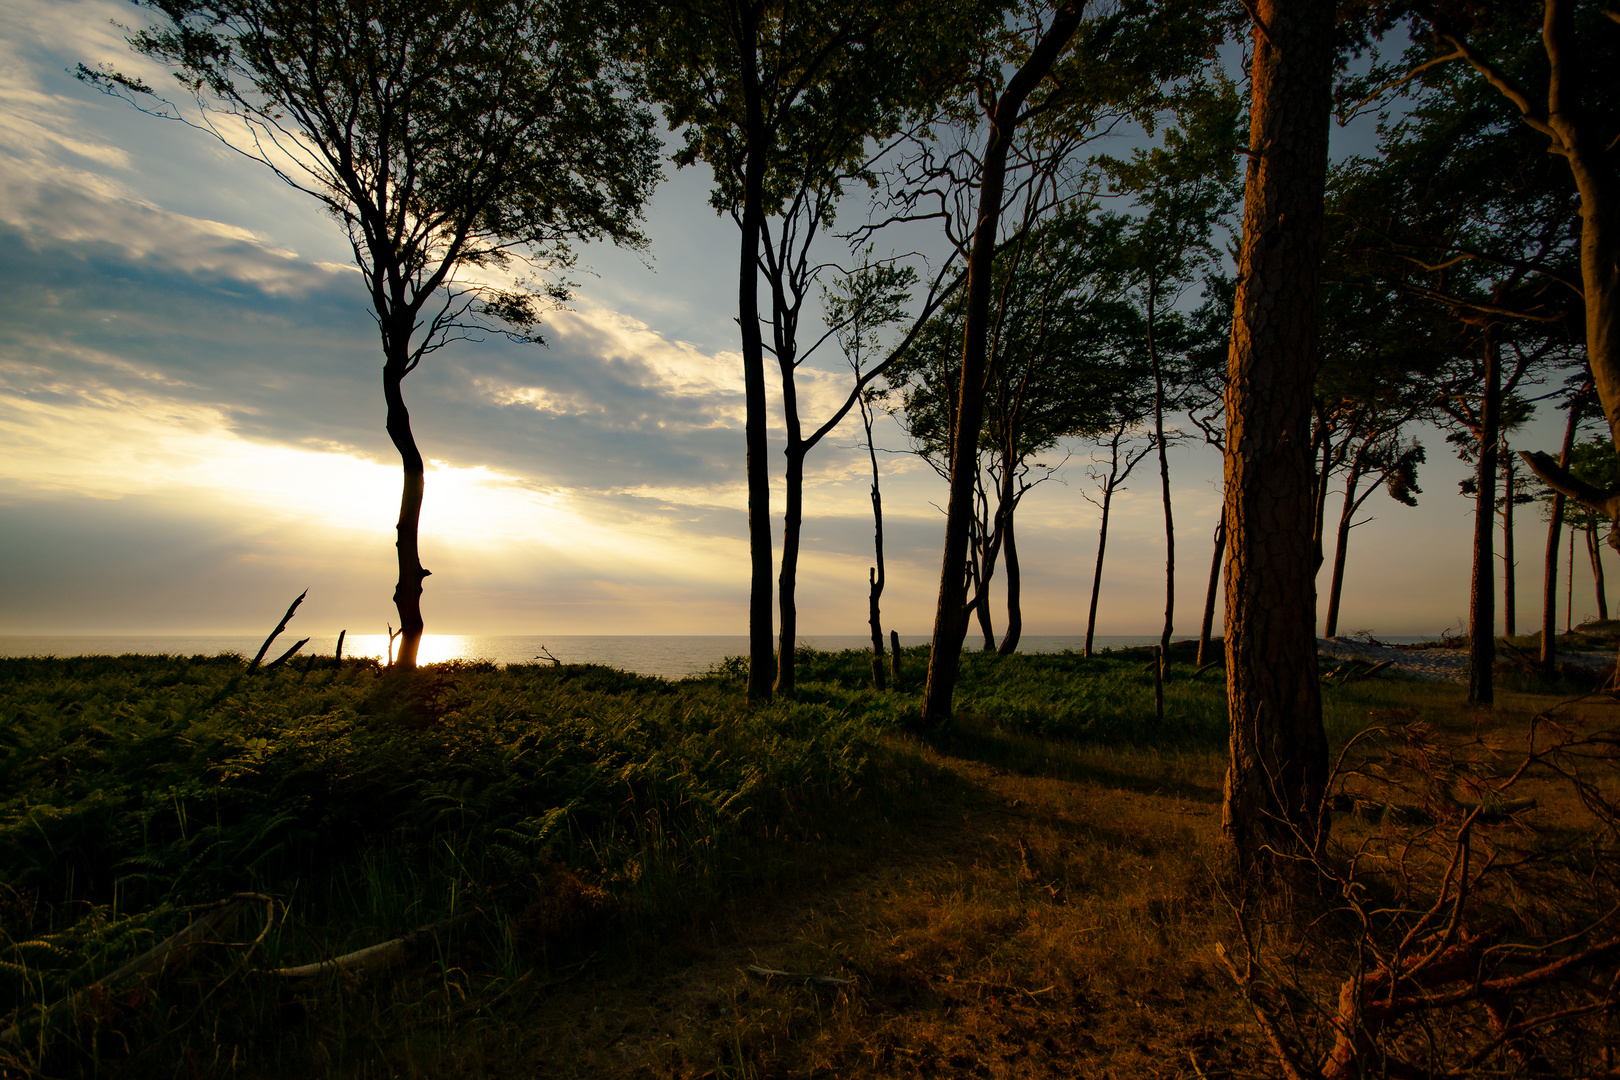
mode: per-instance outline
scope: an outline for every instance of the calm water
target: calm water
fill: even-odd
[[[527,663],[544,658],[543,649],[564,663],[589,662],[671,678],[706,672],[725,657],[747,653],[747,636],[589,636],[573,635],[517,636],[425,635],[418,658],[425,663],[457,659],[492,661],[499,664]],[[264,639],[251,635],[11,636],[0,636],[0,656],[140,654],[212,655],[232,651],[252,657]],[[1082,649],[1084,636],[1023,636],[1019,649],[1025,652],[1056,652]],[[386,658],[387,635],[348,635],[344,645],[344,655]],[[801,636],[800,645],[831,651],[869,647],[869,637],[854,635]],[[1155,643],[1157,635],[1099,635],[1093,642],[1098,648],[1116,648]],[[314,636],[298,655],[332,655],[336,645],[336,636]],[[286,631],[266,656],[271,660],[301,636]],[[902,645],[927,644],[928,636],[901,636]],[[981,639],[975,633],[968,638],[968,647],[975,647]]]
[[[425,663],[453,660],[486,660],[501,664],[544,662],[544,649],[563,663],[590,662],[671,679],[705,672],[725,657],[747,653],[747,636],[591,636],[575,635],[515,636],[439,635],[425,635],[418,658]],[[54,656],[141,654],[210,655],[229,651],[252,657],[262,644],[262,637],[251,635],[179,635],[35,636],[0,636],[0,656]],[[1084,636],[1026,635],[1020,641],[1021,652],[1057,652],[1083,649]],[[801,636],[800,645],[829,651],[869,648],[869,637],[855,635]],[[387,635],[347,635],[344,646],[345,656],[387,657]],[[1093,641],[1096,648],[1122,648],[1156,643],[1158,635],[1098,635]],[[330,636],[313,636],[298,655],[332,655],[337,638]],[[270,660],[298,640],[298,635],[285,631],[265,658]],[[1392,635],[1379,638],[1390,643],[1417,642],[1435,637]],[[928,636],[901,636],[902,645],[927,644]],[[967,646],[974,649],[981,640],[976,633],[968,635]]]

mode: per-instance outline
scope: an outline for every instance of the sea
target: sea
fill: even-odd
[[[426,634],[419,649],[419,663],[482,660],[501,665],[535,663],[594,663],[666,679],[704,674],[731,656],[746,655],[749,640],[743,635],[470,635]],[[264,638],[253,635],[0,635],[0,657],[159,654],[187,656],[236,653],[250,658],[259,651]],[[1018,650],[1029,654],[1084,650],[1083,635],[1023,635]],[[388,660],[390,643],[386,634],[346,635],[342,655]],[[800,636],[799,646],[828,651],[870,648],[870,637],[862,635]],[[1116,649],[1155,644],[1159,635],[1096,635],[1094,649]],[[335,654],[336,635],[316,635],[300,648],[298,656]],[[274,642],[265,657],[268,663],[300,639],[289,630]],[[901,644],[911,646],[929,643],[929,636],[901,635]],[[1392,636],[1379,639],[1391,643],[1431,640],[1435,637]],[[976,648],[982,639],[974,632],[966,640],[966,648]]]

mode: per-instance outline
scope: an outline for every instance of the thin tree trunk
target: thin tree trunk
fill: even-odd
[[[1217,522],[1214,538],[1214,547],[1202,621],[1196,666],[1201,669],[1205,664],[1211,640],[1214,614],[1226,541],[1224,514]]]
[[[1504,574],[1503,593],[1504,600],[1503,611],[1504,635],[1511,638],[1516,636],[1516,576],[1514,534],[1514,508],[1515,480],[1512,454],[1504,448],[1502,455],[1503,507],[1503,570]]]
[[[1323,211],[1331,101],[1333,7],[1318,0],[1257,0],[1253,5],[1250,144],[1226,396],[1225,479],[1227,536],[1225,640],[1231,758],[1223,798],[1223,834],[1239,870],[1259,865],[1266,847],[1284,857],[1295,850],[1317,851],[1328,828],[1322,809],[1328,771],[1327,744],[1323,728],[1315,633],[1312,428],[1313,389],[1319,362],[1317,326]]]
[[[1568,548],[1566,598],[1566,633],[1570,633],[1572,629],[1572,610],[1575,531],[1572,527],[1569,535]]]
[[[1027,97],[1044,78],[1082,21],[1082,8],[1076,0],[1070,0],[1057,11],[1051,26],[1035,45],[1028,58],[1009,81],[990,119],[990,131],[983,157],[975,225],[969,258],[960,393],[950,472],[950,487],[933,642],[923,698],[923,722],[940,723],[950,718],[953,692],[960,662],[960,647],[965,627],[963,566],[967,553],[968,527],[977,470],[977,445],[982,424],[989,310],[993,280],[993,263],[999,227],[1007,161],[1020,112]]]
[[[1115,485],[1112,474],[1104,489],[1099,536],[1089,608],[1088,620],[1084,648],[1084,655],[1089,658],[1093,653],[1093,640],[1107,540],[1111,500]]]
[[[431,573],[420,565],[419,522],[425,484],[424,460],[414,439],[409,412],[402,396],[402,381],[407,369],[408,333],[402,343],[391,349],[383,377],[386,407],[386,429],[401,458],[403,475],[401,503],[396,527],[397,579],[393,599],[401,622],[400,647],[395,664],[406,670],[415,669],[424,626],[421,608],[422,582]]]
[[[739,47],[747,130],[739,267],[739,316],[744,374],[746,463],[750,555],[749,658],[748,699],[761,700],[770,698],[774,663],[772,633],[772,557],[767,418],[763,342],[758,311],[758,263],[763,220],[763,179],[768,163],[763,105],[760,94],[756,48],[758,11],[750,5],[738,4],[732,7]]]
[[[779,575],[779,598],[780,636],[777,655],[777,670],[774,693],[784,695],[793,693],[795,677],[796,627],[796,574],[802,530],[804,460],[807,448],[795,437],[797,433],[796,410],[789,406],[789,441],[786,456],[783,545]],[[784,379],[784,391],[791,401],[791,374]]]
[[[1595,597],[1598,607],[1598,618],[1603,621],[1608,621],[1608,611],[1604,573],[1601,557],[1601,543],[1598,539],[1596,522],[1594,518],[1588,525],[1586,531],[1586,542],[1593,574]]]
[[[1158,656],[1161,680],[1168,675],[1167,664],[1172,633],[1175,585],[1175,554],[1173,517],[1166,442],[1164,432],[1164,381],[1153,332],[1156,312],[1157,282],[1150,273],[1148,299],[1147,342],[1155,389],[1154,405],[1155,429],[1164,515],[1166,546],[1166,587],[1165,612]]]
[[[884,638],[881,626],[880,603],[886,580],[883,537],[883,526],[880,487],[880,473],[872,437],[872,416],[864,398],[859,402],[872,470],[871,499],[874,517],[874,536],[875,566],[869,569],[869,625],[873,642],[872,671],[874,687],[880,691],[886,690],[884,652]]]
[[[1470,613],[1470,667],[1468,700],[1470,704],[1487,705],[1493,702],[1493,666],[1495,657],[1494,566],[1493,547],[1500,403],[1500,376],[1496,324],[1485,327],[1485,386],[1482,403],[1478,468],[1476,476],[1476,514]]]
[[[1022,626],[1021,607],[1021,582],[1014,528],[1014,510],[1009,510],[1006,515],[1004,544],[1007,584],[1008,627],[998,651],[1001,656],[1011,655],[1016,651],[1021,635]]]
[[[1345,496],[1336,535],[1335,554],[1323,637],[1331,638],[1336,636],[1340,611],[1343,578],[1346,561],[1349,531],[1354,514],[1360,504],[1355,497],[1361,474],[1361,461],[1359,455],[1347,478]]]
[[[1543,603],[1540,662],[1545,673],[1551,677],[1556,667],[1556,595],[1558,572],[1558,548],[1563,520],[1566,496],[1560,492],[1555,492],[1552,502],[1544,567]],[[1580,394],[1571,404],[1559,461],[1559,468],[1567,469],[1580,419]]]

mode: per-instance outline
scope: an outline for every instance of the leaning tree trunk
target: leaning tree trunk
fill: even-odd
[[[1565,509],[1566,495],[1555,491],[1551,506],[1544,570],[1543,601],[1540,662],[1545,675],[1552,676],[1556,663],[1556,596],[1558,573],[1558,548]],[[1580,419],[1580,395],[1570,403],[1570,412],[1559,461],[1559,469],[1567,469]]]
[[[983,153],[975,225],[969,258],[960,391],[950,473],[950,487],[933,642],[923,698],[923,722],[938,723],[949,719],[965,626],[963,566],[967,555],[968,527],[977,470],[977,450],[983,415],[989,311],[993,281],[993,264],[999,226],[1007,162],[1016,126],[1025,100],[1046,75],[1080,24],[1084,10],[1077,0],[1068,0],[1057,12],[1050,28],[1036,43],[1028,58],[1010,79],[990,118],[990,133]]]
[[[1318,0],[1257,0],[1253,5],[1250,143],[1226,400],[1225,478],[1227,539],[1225,639],[1231,757],[1223,799],[1223,835],[1240,870],[1259,865],[1266,847],[1285,859],[1290,852],[1318,850],[1328,823],[1322,811],[1328,768],[1316,652],[1313,530],[1312,393],[1318,365],[1317,326],[1323,211],[1331,101],[1333,7]]]
[[[401,622],[400,647],[395,664],[407,670],[416,668],[424,624],[421,608],[422,582],[431,573],[420,565],[419,522],[425,484],[424,460],[414,439],[409,412],[402,396],[402,381],[408,370],[409,338],[407,333],[402,341],[390,348],[383,379],[386,405],[386,429],[401,458],[403,474],[402,495],[396,530],[397,578],[393,599]]]
[[[1500,373],[1496,324],[1485,327],[1485,387],[1482,401],[1476,489],[1476,513],[1470,609],[1470,665],[1468,703],[1482,705],[1491,704],[1494,698],[1492,672],[1495,656],[1494,626],[1495,622],[1493,577],[1494,567],[1493,545],[1500,404]]]
[[[1361,474],[1361,462],[1359,454],[1347,478],[1344,502],[1337,528],[1334,561],[1331,579],[1329,599],[1324,629],[1324,637],[1331,638],[1336,636],[1340,609],[1343,579],[1347,554],[1348,538],[1354,513],[1360,504],[1355,497]]]
[[[1516,636],[1516,575],[1514,537],[1514,512],[1515,480],[1512,454],[1504,449],[1501,456],[1503,493],[1503,613],[1504,635],[1511,638]]]
[[[1604,570],[1601,558],[1601,544],[1597,536],[1597,520],[1591,519],[1586,530],[1586,541],[1593,573],[1595,597],[1598,606],[1599,620],[1608,621],[1608,611]]]
[[[1217,523],[1214,538],[1214,547],[1203,615],[1196,663],[1196,667],[1201,668],[1205,665],[1211,639],[1215,607],[1226,540],[1224,514]]]
[[[1008,618],[1008,626],[998,651],[1001,656],[1011,655],[1016,651],[1021,635],[1022,624],[1021,609],[1021,582],[1014,528],[1014,509],[1009,509],[1006,514],[1004,540]]]
[[[1107,541],[1111,500],[1115,485],[1111,475],[1104,488],[1097,553],[1095,562],[1083,656],[1092,657],[1095,624]]]

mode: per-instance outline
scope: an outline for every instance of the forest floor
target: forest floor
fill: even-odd
[[[912,746],[942,776],[931,811],[888,826],[864,844],[830,852],[824,873],[764,903],[738,902],[705,931],[672,943],[624,974],[608,963],[536,998],[522,1056],[488,1063],[490,1075],[680,1077],[1185,1077],[1263,1074],[1260,1034],[1211,947],[1231,933],[1231,916],[1212,885],[1220,818],[1221,768],[1211,755],[1087,752],[1057,747],[1010,756],[992,733],[964,733],[944,747]],[[817,986],[751,974],[750,966],[848,980],[848,986]]]

